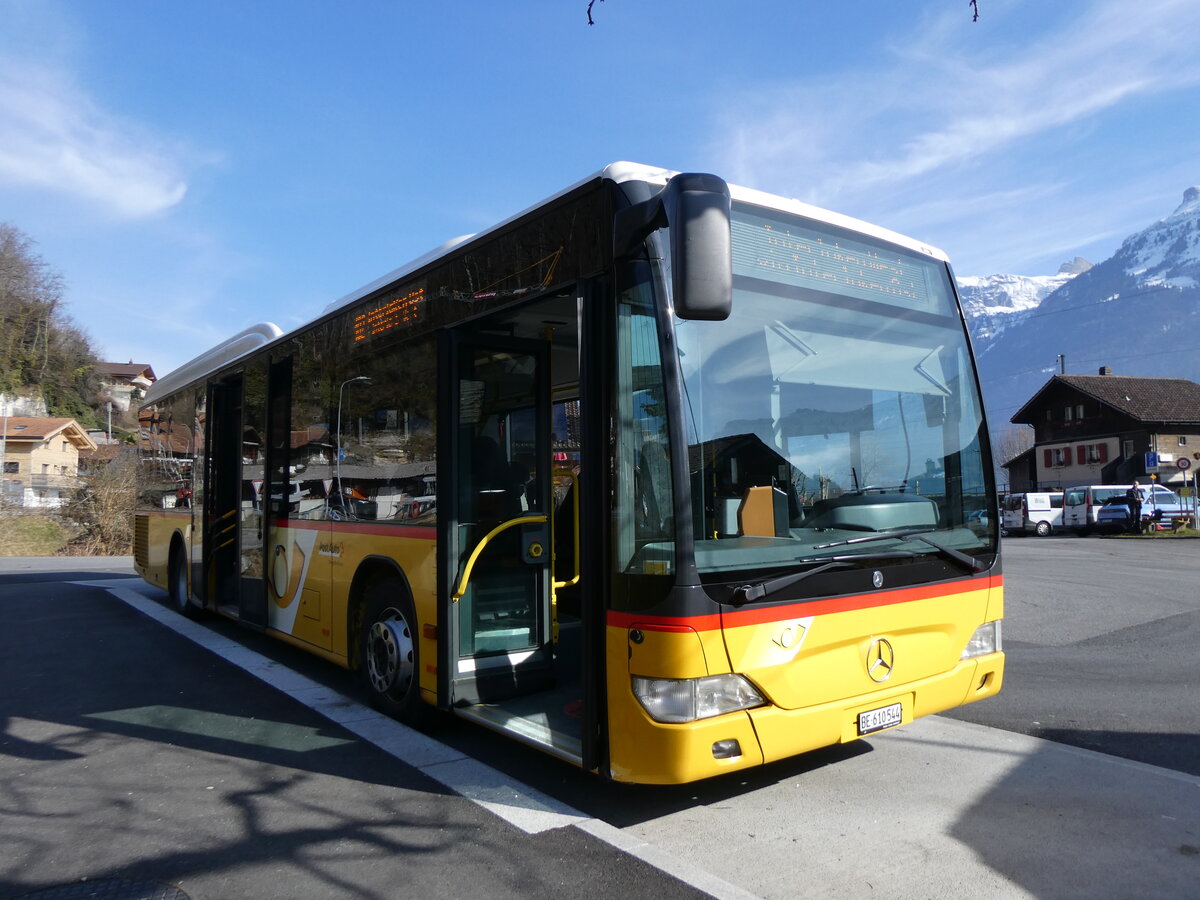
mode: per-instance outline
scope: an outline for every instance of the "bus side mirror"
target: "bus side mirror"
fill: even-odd
[[[732,304],[731,200],[727,184],[716,176],[704,174],[679,174],[670,179],[665,189],[655,197],[617,213],[614,223],[614,251],[618,258],[626,256],[650,233],[665,226],[669,227],[674,311],[681,319],[724,320],[730,315]]]

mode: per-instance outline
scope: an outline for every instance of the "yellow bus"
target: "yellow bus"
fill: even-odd
[[[362,690],[380,710],[415,724],[439,710],[481,723],[611,780],[680,784],[755,766],[867,735],[995,694],[1002,685],[1002,590],[992,461],[973,356],[947,259],[940,251],[898,234],[798,202],[728,185],[719,178],[617,162],[485,232],[452,242],[335,302],[311,323],[285,334],[268,323],[247,330],[156,382],[140,409],[143,451],[135,543],[136,569],[184,614],[222,613],[361,674]]]

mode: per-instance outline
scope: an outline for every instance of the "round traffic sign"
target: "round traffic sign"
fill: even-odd
[[[1179,457],[1176,462],[1177,467],[1181,470],[1187,470],[1191,465],[1191,460],[1185,457]]]

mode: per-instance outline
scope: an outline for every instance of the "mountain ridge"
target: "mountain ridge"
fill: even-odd
[[[1010,417],[1056,373],[1094,374],[1104,365],[1124,375],[1185,378],[1200,383],[1200,245],[1200,186],[1186,189],[1181,203],[1173,212],[1126,238],[1111,257],[1091,267],[1077,258],[1053,276],[996,275],[958,278],[964,307],[976,351],[990,427],[995,437],[1008,429]]]

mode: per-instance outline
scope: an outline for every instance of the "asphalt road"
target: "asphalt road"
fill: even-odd
[[[400,763],[376,741],[364,740],[234,664],[168,629],[105,591],[130,580],[68,573],[0,575],[0,606],[5,622],[0,665],[0,898],[137,900],[168,895],[123,892],[123,886],[164,885],[194,898],[419,898],[603,896],[699,897],[702,892],[579,828],[518,828],[421,771]],[[272,660],[251,653],[251,663],[278,669]],[[443,753],[442,765],[462,764],[460,757]],[[380,725],[365,709],[361,721]]]
[[[964,709],[1012,721],[1011,731],[937,716],[864,740],[730,778],[670,789],[612,785],[464,723],[450,722],[428,738],[378,717],[357,702],[355,682],[338,668],[217,619],[199,627],[164,608],[161,592],[117,573],[0,573],[0,686],[0,898],[135,900],[141,893],[100,892],[118,881],[163,887],[156,897],[225,898],[555,897],[571,894],[663,898],[710,895],[724,898],[865,897],[1194,897],[1200,873],[1200,778],[1036,737],[1051,712],[1067,738],[1090,733],[1139,745],[1168,734],[1195,755],[1196,717],[1159,732],[1173,714],[1120,709],[1161,695],[1153,683],[1133,687],[1140,659],[1175,657],[1174,631],[1194,621],[1196,600],[1177,596],[1194,569],[1184,547],[1054,538],[1006,543],[1009,677],[1001,697]],[[1086,677],[1063,667],[1066,655],[1097,644],[1106,657]],[[1124,603],[1121,578],[1139,589],[1154,581],[1156,597],[1139,604]],[[1195,670],[1162,663],[1174,683],[1194,683]],[[1045,686],[1032,680],[1030,660],[1048,654]],[[1106,601],[1095,600],[1097,579],[1111,591]]]
[[[1004,626],[1006,667],[1004,687],[998,697],[948,713],[950,717],[1095,750],[1200,776],[1200,539],[1081,538],[1065,535],[1046,538],[1026,537],[1005,539],[1003,547],[1006,611]]]

